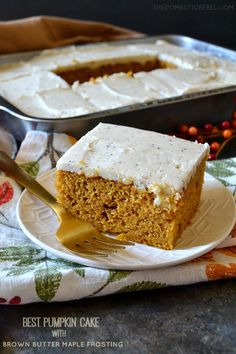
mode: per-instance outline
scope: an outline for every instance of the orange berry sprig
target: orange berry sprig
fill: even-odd
[[[223,120],[219,125],[214,125],[210,123],[206,123],[203,127],[189,126],[186,124],[181,124],[178,129],[178,133],[176,134],[178,137],[194,141],[196,140],[200,143],[208,142],[210,146],[209,160],[213,160],[216,159],[219,153],[224,147],[227,143],[228,140],[233,138],[236,134],[236,110],[232,116],[232,120]]]

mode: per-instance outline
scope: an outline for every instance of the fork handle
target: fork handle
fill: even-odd
[[[54,209],[55,212],[57,213],[58,202],[57,201],[49,192],[36,181],[31,177],[12,160],[5,152],[1,151],[0,152],[0,169],[4,171],[7,175],[11,177],[22,186],[29,190],[30,192],[40,199],[49,206]]]

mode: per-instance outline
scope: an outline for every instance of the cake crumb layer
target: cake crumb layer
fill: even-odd
[[[175,206],[175,210],[167,210],[154,204],[154,195],[145,191],[139,190],[132,184],[125,185],[122,183],[104,179],[100,177],[88,177],[71,172],[61,171],[57,171],[57,179],[58,201],[75,216],[81,219],[89,222],[100,231],[116,234],[119,240],[128,240],[165,249],[173,249],[176,241],[193,216],[198,205],[202,187],[205,162],[204,160],[200,165],[196,173],[191,179],[181,199],[177,201],[171,200]]]

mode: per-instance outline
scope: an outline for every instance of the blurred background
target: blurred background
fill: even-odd
[[[129,28],[152,35],[161,34],[180,34],[189,36],[224,46],[229,48],[236,49],[236,0],[200,0],[192,1],[180,0],[176,1],[168,0],[93,0],[6,0],[0,0],[0,20],[3,21],[38,15],[49,15],[88,20],[102,21]]]

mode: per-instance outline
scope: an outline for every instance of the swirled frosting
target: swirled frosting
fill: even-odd
[[[204,91],[236,84],[236,63],[228,61],[205,54],[179,47],[158,39],[155,43],[144,44],[110,45],[106,44],[78,46],[73,46],[65,48],[44,51],[27,62],[22,62],[0,66],[0,95],[24,113],[30,116],[41,118],[58,118],[73,117],[132,104],[179,96],[188,93]],[[83,83],[76,82],[71,86],[55,73],[61,70],[89,68],[95,68],[103,65],[135,62],[142,63],[157,59],[175,67],[171,69],[158,69],[147,72],[140,72],[133,74],[120,73],[97,78]]]

